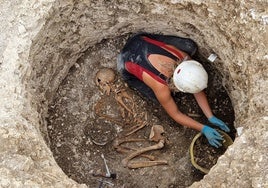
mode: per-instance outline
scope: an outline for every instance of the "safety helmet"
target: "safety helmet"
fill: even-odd
[[[197,93],[201,91],[207,87],[208,77],[208,75],[203,66],[198,62],[194,60],[186,60],[177,66],[173,74],[173,81],[175,86],[181,91],[187,93]]]

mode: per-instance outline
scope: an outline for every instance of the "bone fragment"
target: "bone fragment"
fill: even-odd
[[[122,126],[123,124],[123,122],[118,120],[118,119],[108,115],[101,112],[101,110],[105,104],[104,105],[103,98],[101,98],[95,105],[93,109],[94,109],[94,111],[96,114],[97,115],[101,118],[105,118],[104,119],[115,123]]]
[[[148,151],[160,149],[164,147],[164,140],[160,140],[157,144],[143,148],[132,153],[122,160],[122,163],[124,167],[127,167],[129,160],[130,160],[139,155]]]
[[[158,142],[160,140],[164,139],[164,136],[162,135],[164,132],[164,130],[163,126],[159,125],[153,125],[151,129],[150,135],[149,136],[149,140],[151,141]]]
[[[141,168],[153,166],[160,165],[166,165],[169,163],[165,160],[158,160],[156,161],[137,161],[129,162],[127,165],[128,168],[136,169],[137,168]]]
[[[130,108],[127,107],[123,100],[123,98],[129,99],[130,100],[132,104],[131,109],[133,109],[134,107],[134,103],[132,98],[128,95],[126,91],[122,90],[123,91],[118,91],[120,92],[116,93],[115,97],[116,101],[118,101],[120,105],[124,108],[131,114],[133,114],[133,112],[134,111],[130,110]]]
[[[200,114],[188,113],[187,114],[188,116],[193,117],[201,117],[201,115]]]
[[[119,139],[121,138],[116,138],[113,143],[114,148],[115,147],[118,146],[123,143],[126,142],[134,142],[147,141],[145,139],[135,138],[123,138]]]
[[[126,148],[124,147],[120,146],[116,148],[117,153],[118,152],[125,153],[130,153],[130,149],[131,150],[137,151],[139,149],[131,148]],[[143,157],[148,159],[152,161],[156,160],[156,157],[151,155],[143,154],[141,154],[140,157]]]
[[[141,129],[147,125],[147,122],[143,122],[140,126],[138,126],[133,130],[128,133],[126,133],[126,136],[128,136],[136,132]]]
[[[126,138],[122,139],[115,139],[113,143],[113,147],[117,150],[116,151],[124,153],[128,153],[131,151],[129,150],[133,150],[137,151],[139,149],[133,148],[129,148],[121,146],[120,145],[126,142],[133,142],[146,141],[145,139],[129,138]],[[139,156],[147,158],[152,161],[155,160],[155,157],[151,155],[142,154]]]

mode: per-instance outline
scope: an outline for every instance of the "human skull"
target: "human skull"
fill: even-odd
[[[109,94],[111,89],[110,86],[114,81],[116,76],[114,70],[110,68],[103,68],[99,70],[96,74],[95,81],[96,85],[100,87],[102,90],[108,94]]]
[[[150,141],[159,142],[160,140],[164,140],[165,139],[163,135],[164,131],[165,132],[163,128],[163,126],[159,125],[153,125],[151,129],[151,132],[149,138]]]

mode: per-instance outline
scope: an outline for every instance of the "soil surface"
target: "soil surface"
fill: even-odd
[[[87,50],[83,56],[70,70],[68,75],[61,84],[49,109],[49,115],[47,119],[50,142],[50,146],[56,161],[66,174],[77,182],[86,184],[90,187],[100,187],[101,181],[104,181],[101,187],[124,187],[128,188],[137,187],[157,187],[161,188],[174,187],[185,187],[203,178],[203,174],[194,168],[190,162],[189,149],[190,144],[197,131],[181,126],[172,120],[159,105],[150,102],[146,100],[134,91],[128,88],[118,75],[117,76],[110,94],[105,93],[95,84],[95,75],[101,68],[106,67],[116,70],[116,58],[124,44],[128,36],[123,36],[119,38],[103,40],[95,46]],[[146,126],[127,137],[143,139],[146,141],[140,141],[122,144],[123,147],[139,149],[157,144],[148,140],[152,125],[163,125],[165,132],[166,141],[163,148],[146,153],[154,156],[159,160],[166,160],[169,164],[136,169],[130,169],[123,166],[122,161],[128,154],[116,151],[113,144],[115,139],[122,138],[134,128],[143,124]],[[206,91],[208,95],[208,99],[215,115],[228,124],[232,131],[230,136],[234,137],[235,129],[233,128],[234,114],[231,102],[225,90],[221,85],[221,78],[219,72],[212,67],[200,54],[196,58],[203,63],[209,74],[209,85]],[[198,106],[192,95],[181,93],[176,93],[175,98],[176,102],[182,112],[203,123],[209,124],[206,118]],[[94,173],[105,173],[105,166],[100,154],[103,154],[112,173],[116,173],[116,179],[97,177],[93,176]],[[128,110],[121,105],[116,99],[124,90],[131,98],[122,98]],[[138,157],[130,161],[149,161],[146,158]]]
[[[202,135],[202,136],[197,139],[193,148],[194,155],[196,164],[197,164],[201,167],[207,169],[211,169],[216,163],[218,158],[222,155],[223,155],[227,148],[226,148],[223,146],[216,148],[211,146],[205,136]]]

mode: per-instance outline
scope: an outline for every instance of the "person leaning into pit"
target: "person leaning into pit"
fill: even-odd
[[[190,117],[180,112],[170,92],[178,90],[182,92],[193,94],[198,104],[209,121],[211,123],[227,132],[231,131],[225,123],[213,115],[206,96],[203,90],[207,87],[208,77],[207,73],[201,64],[190,58],[197,52],[197,46],[195,42],[188,38],[184,38],[175,36],[155,34],[145,33],[140,33],[130,37],[118,56],[117,63],[117,70],[130,87],[138,91],[147,98],[155,102],[159,102],[171,118],[173,118],[177,123],[202,132],[206,137],[211,145],[215,147],[221,146],[222,137],[216,130],[204,124],[199,123]]]

